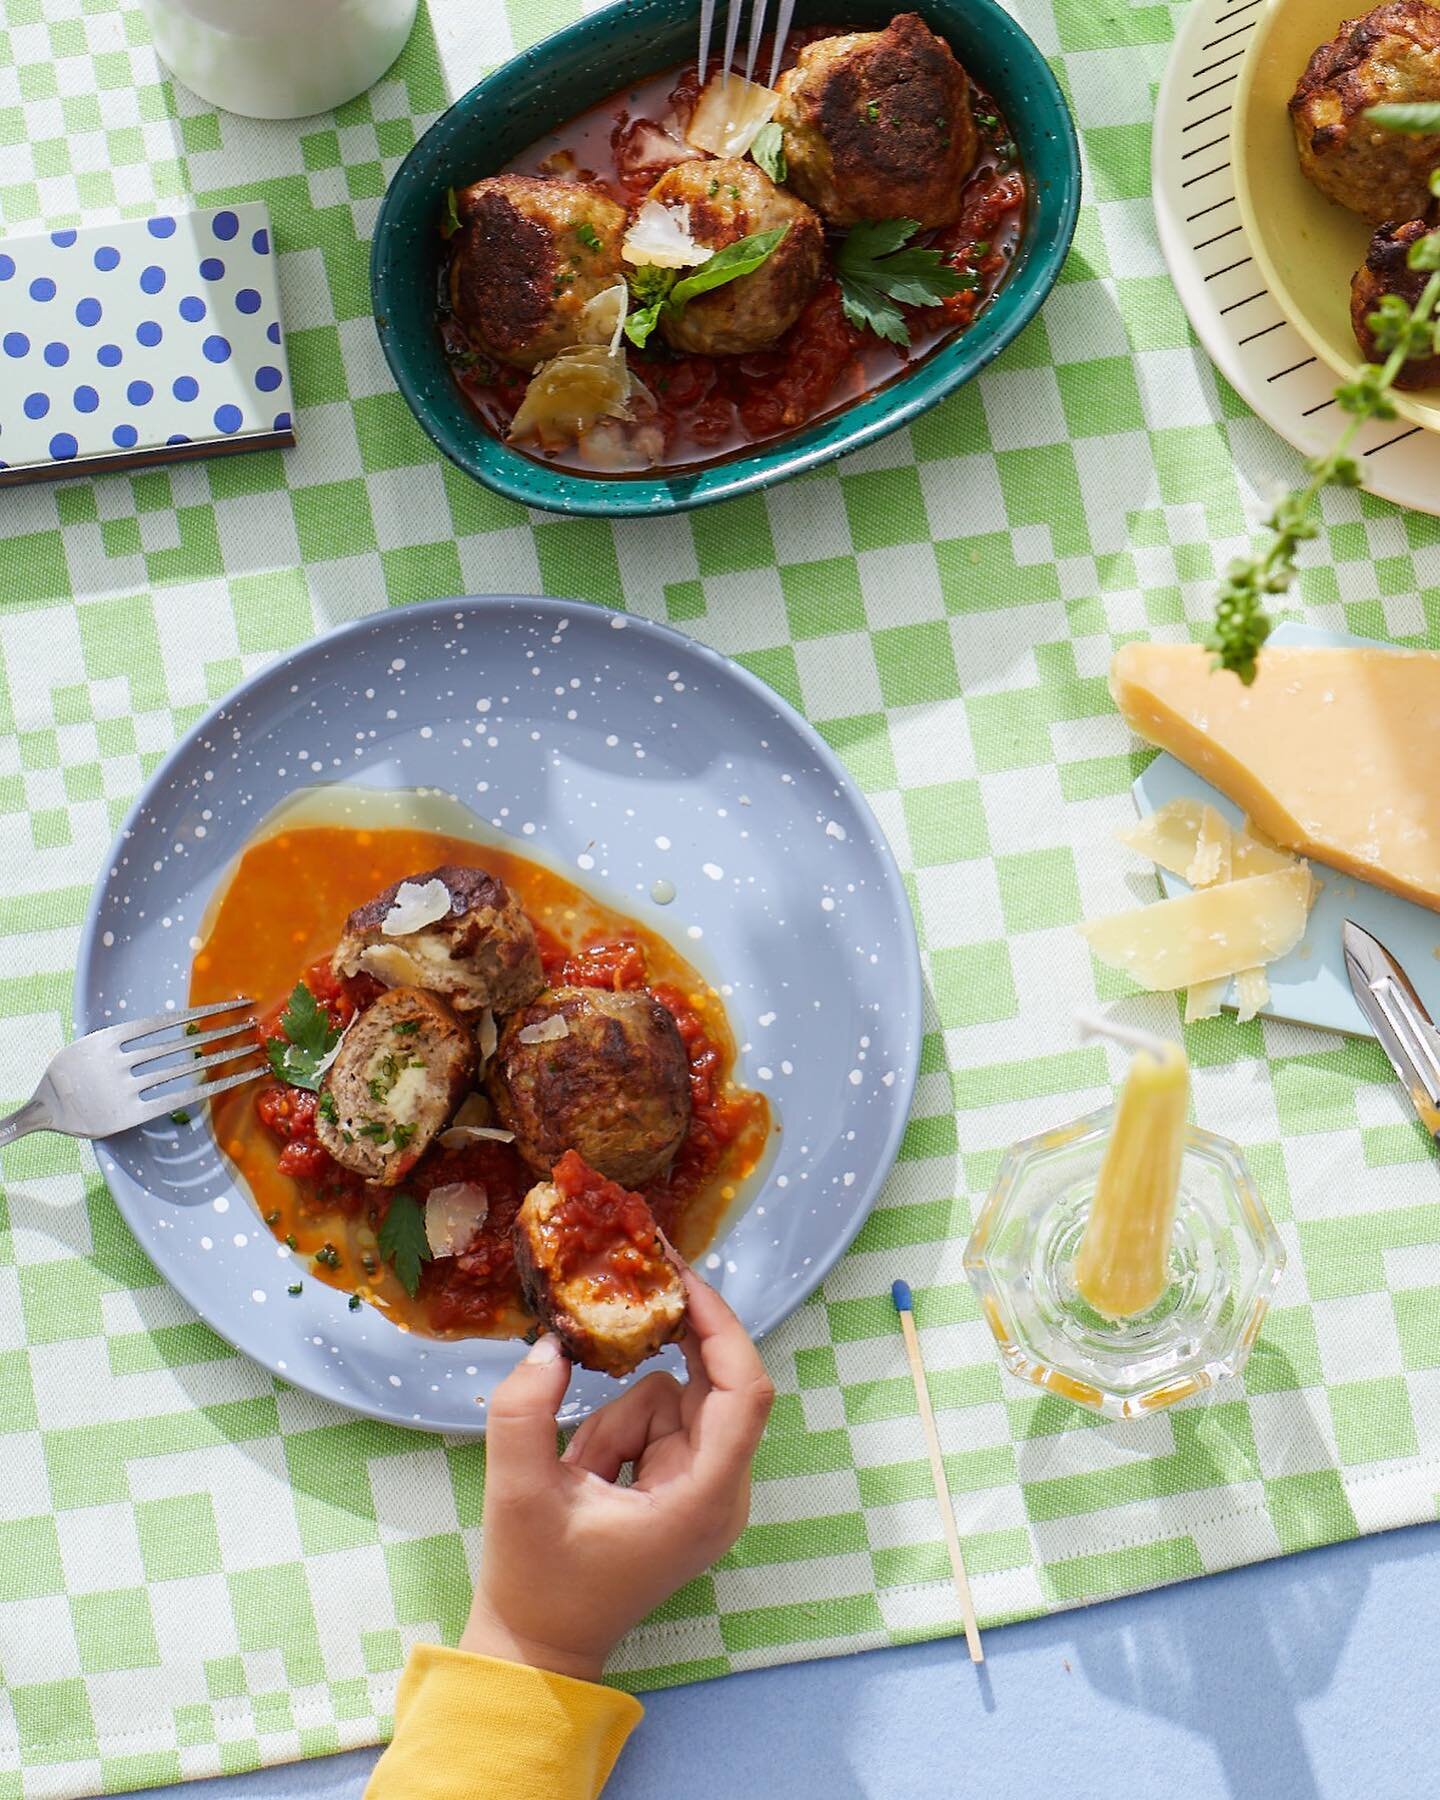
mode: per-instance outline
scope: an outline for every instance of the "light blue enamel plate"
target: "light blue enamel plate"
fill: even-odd
[[[1311,866],[1322,885],[1301,943],[1289,954],[1266,967],[1272,999],[1261,1011],[1270,1016],[1361,1036],[1374,1036],[1354,998],[1345,969],[1342,936],[1344,922],[1350,918],[1376,937],[1401,963],[1433,1017],[1440,1018],[1440,918],[1427,908],[1318,863]],[[1214,805],[1233,825],[1240,822],[1241,810],[1170,754],[1162,752],[1146,769],[1132,788],[1137,808],[1143,817],[1176,798],[1200,799]],[[1276,627],[1272,642],[1297,645],[1391,647],[1343,633],[1288,622]],[[1168,896],[1189,892],[1183,880],[1163,871],[1160,878]],[[1235,1005],[1233,987],[1225,1005]]]
[[[758,1336],[803,1302],[855,1236],[898,1150],[917,1070],[921,1018],[919,956],[904,888],[874,817],[823,740],[762,683],[716,653],[666,628],[573,602],[500,597],[432,603],[357,622],[268,667],[195,727],[157,770],[122,831],[92,901],[77,968],[76,1031],[185,1004],[192,945],[208,900],[260,820],[293,791],[325,780],[384,789],[437,788],[459,799],[522,852],[547,860],[668,936],[725,991],[744,1080],[768,1093],[779,1128],[762,1182],[702,1267]],[[293,1298],[286,1287],[304,1272],[267,1230],[216,1148],[203,1115],[188,1126],[152,1126],[97,1145],[101,1167],[125,1217],[152,1261],[214,1330],[287,1382],[374,1417],[450,1433],[483,1431],[485,1397],[521,1352],[516,1343],[429,1340],[400,1332],[370,1305],[350,1312],[346,1295],[310,1278]],[[563,1418],[572,1422],[617,1392],[607,1377],[577,1372]]]

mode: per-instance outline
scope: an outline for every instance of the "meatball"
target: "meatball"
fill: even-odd
[[[546,1176],[566,1151],[574,1149],[595,1169],[611,1180],[635,1187],[665,1173],[688,1130],[691,1109],[687,1053],[672,1015],[648,993],[562,986],[509,1018],[487,1073],[487,1086],[501,1124],[515,1134],[515,1149],[534,1171]]]
[[[1367,361],[1383,362],[1386,355],[1379,350],[1367,319],[1387,293],[1396,294],[1413,308],[1428,278],[1428,273],[1409,269],[1407,257],[1409,246],[1435,228],[1421,219],[1399,225],[1385,224],[1374,234],[1365,262],[1353,278],[1351,292],[1351,317],[1357,341]],[[1394,379],[1396,388],[1419,389],[1440,385],[1440,353],[1408,360]]]
[[[1335,38],[1313,53],[1289,104],[1302,170],[1323,194],[1375,224],[1420,217],[1430,205],[1428,175],[1440,162],[1440,135],[1414,137],[1385,129],[1364,118],[1365,110],[1380,103],[1440,100],[1440,12],[1419,0],[1395,0],[1341,26]]]
[[[544,980],[534,931],[528,916],[502,880],[477,867],[446,865],[396,882],[349,916],[331,965],[337,975],[369,974],[389,986],[414,986],[445,996],[460,1015],[478,1014],[489,1008],[500,1014],[529,1003],[542,989]],[[404,905],[396,912],[396,902],[402,888],[423,888],[432,883],[441,884],[449,895],[448,910],[417,928],[405,928]]]
[[[456,211],[461,223],[453,242],[449,276],[451,308],[473,342],[499,361],[528,371],[581,340],[579,316],[586,302],[621,279],[620,247],[626,224],[626,211],[598,188],[526,176],[501,175],[481,180],[456,193]]]
[[[432,994],[403,986],[382,994],[352,1022],[320,1090],[315,1122],[318,1140],[336,1161],[374,1183],[392,1187],[407,1174],[445,1125],[474,1076],[477,1061],[473,1039],[448,1006]]]
[[[557,1335],[567,1355],[584,1367],[622,1378],[680,1334],[687,1313],[684,1284],[643,1198],[597,1175],[578,1155],[570,1151],[556,1166],[553,1179],[529,1190],[513,1226],[515,1261],[525,1298],[541,1325]]]
[[[667,309],[661,316],[661,330],[672,349],[702,355],[737,355],[760,351],[774,344],[796,320],[818,283],[823,265],[824,239],[821,221],[806,204],[778,188],[758,166],[746,159],[731,158],[684,162],[668,170],[650,191],[649,197],[668,206],[685,206],[692,238],[713,252],[751,234],[788,224],[787,233],[759,269],[689,301],[680,311]]]
[[[789,185],[836,227],[862,222],[910,217],[926,228],[952,223],[960,214],[965,180],[976,162],[978,144],[966,75],[949,48],[916,14],[901,14],[881,32],[855,32],[817,40],[802,49],[797,64],[780,78],[776,120],[782,126]]]

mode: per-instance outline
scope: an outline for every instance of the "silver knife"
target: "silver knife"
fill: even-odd
[[[1440,1034],[1401,965],[1376,938],[1348,919],[1342,933],[1346,969],[1355,998],[1411,1099],[1422,1124],[1440,1144]]]

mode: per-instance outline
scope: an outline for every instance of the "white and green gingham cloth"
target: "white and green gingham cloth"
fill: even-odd
[[[431,0],[397,69],[334,117],[267,125],[216,113],[164,75],[134,0],[0,0],[0,224],[5,235],[187,204],[267,200],[279,256],[299,447],[153,472],[10,490],[0,497],[0,1102],[17,1104],[67,1032],[77,931],[116,823],[156,761],[206,705],[274,655],[347,618],[431,596],[490,591],[570,595],[672,622],[739,658],[815,721],[869,794],[907,875],[922,939],[929,997],[922,1079],[899,1165],[853,1251],[764,1350],[781,1395],[758,1461],[752,1524],[734,1551],[626,1641],[613,1674],[636,1689],[957,1630],[953,1598],[889,1284],[910,1280],[980,1612],[989,1624],[1433,1516],[1440,1484],[1440,1197],[1432,1152],[1375,1045],[1229,1017],[1187,1029],[1199,1119],[1244,1143],[1290,1253],[1283,1286],[1243,1380],[1144,1422],[1110,1425],[1004,1377],[961,1270],[962,1245],[1006,1144],[1102,1103],[1117,1065],[1073,1040],[1073,1007],[1125,996],[1072,931],[1081,915],[1138,903],[1152,891],[1109,841],[1144,757],[1110,706],[1104,676],[1114,646],[1137,633],[1181,640],[1204,629],[1217,567],[1244,545],[1262,490],[1297,467],[1198,351],[1159,257],[1148,198],[1150,111],[1178,7],[1111,0],[1017,0],[1016,10],[1064,85],[1082,132],[1087,192],[1074,252],[1041,317],[994,367],[935,412],[835,468],[707,511],[618,524],[526,514],[445,466],[412,421],[384,368],[369,311],[367,245],[383,188],[418,133],[489,65],[575,15],[575,0]],[[365,1421],[283,1387],[194,1318],[135,1248],[85,1148],[39,1135],[0,1155],[0,1800],[56,1800],[321,1753],[384,1735],[406,1646],[459,1631],[478,1548],[484,1451]],[[1354,494],[1332,494],[1297,596],[1307,618],[1374,637],[1435,643],[1440,523]],[[1125,998],[1127,1017],[1178,1031],[1173,1000]]]

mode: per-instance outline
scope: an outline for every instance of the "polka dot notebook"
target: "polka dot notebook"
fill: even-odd
[[[0,245],[0,485],[132,465],[293,443],[293,407],[281,329],[278,286],[266,206],[250,201],[233,207],[152,217],[5,240]]]

